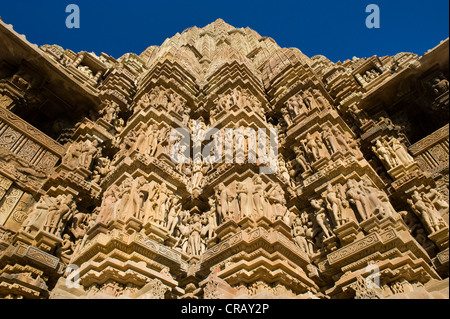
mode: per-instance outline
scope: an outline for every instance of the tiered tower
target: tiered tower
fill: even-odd
[[[448,52],[448,39],[421,57],[406,52],[394,56],[363,58],[334,63],[323,56],[308,57],[297,49],[280,48],[273,39],[261,36],[249,28],[234,28],[220,19],[203,28],[192,27],[139,55],[128,53],[117,60],[108,55],[66,50],[56,45],[36,47],[0,20],[0,275],[0,298],[166,298],[170,299],[227,298],[448,298]]]

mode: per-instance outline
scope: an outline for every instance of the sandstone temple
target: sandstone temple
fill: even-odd
[[[449,44],[448,38],[421,56],[411,53],[360,58],[335,63],[323,56],[308,57],[296,48],[281,48],[272,38],[264,37],[249,28],[236,28],[219,19],[203,28],[192,27],[167,40],[160,46],[150,46],[140,54],[129,53],[117,59],[104,53],[74,52],[56,45],[36,46],[0,19],[0,298],[49,299],[129,298],[134,299],[379,299],[448,298],[449,244]]]

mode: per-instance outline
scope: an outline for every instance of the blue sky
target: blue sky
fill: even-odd
[[[0,15],[6,23],[13,24],[16,31],[26,35],[28,40],[39,45],[46,44],[57,44],[77,52],[85,50],[99,54],[104,52],[117,58],[127,52],[142,53],[149,45],[161,45],[165,39],[194,25],[202,27],[220,18],[236,27],[250,27],[262,35],[274,38],[281,47],[296,47],[309,56],[321,54],[335,62],[350,59],[354,56],[363,57],[393,55],[399,52],[411,52],[421,55],[449,36],[449,0],[430,0],[426,1],[408,0],[375,0],[293,1],[277,0],[241,1],[231,0],[222,1],[186,0],[159,1],[147,0],[39,0],[0,0]],[[68,14],[65,10],[67,5],[72,3],[78,5],[81,12],[81,29],[66,29],[65,21]],[[365,25],[367,14],[365,10],[367,5],[372,3],[377,4],[381,12],[381,29],[368,29]]]

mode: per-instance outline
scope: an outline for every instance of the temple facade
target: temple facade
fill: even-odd
[[[335,63],[323,56],[308,57],[296,48],[281,48],[272,38],[264,37],[249,28],[236,28],[219,19],[203,28],[192,27],[139,54],[129,53],[117,59],[103,53],[76,52],[53,45],[35,46],[0,19],[0,298],[51,299],[123,298],[174,299],[229,299],[238,298],[325,299],[448,298],[449,204],[449,44],[448,38],[421,56],[410,53],[354,59]]]

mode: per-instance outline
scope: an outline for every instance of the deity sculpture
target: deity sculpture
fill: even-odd
[[[142,200],[141,192],[141,188],[145,183],[145,178],[141,176],[137,178],[128,180],[126,184],[126,190],[127,194],[122,195],[121,211],[120,212],[125,220],[130,217],[134,217],[139,220],[143,218],[141,210]]]
[[[409,154],[405,148],[396,137],[391,137],[390,142],[389,140],[388,144],[392,149],[402,164],[407,165],[408,165],[414,162],[414,161],[413,157]]]
[[[267,197],[268,198],[270,203],[274,206],[272,212],[272,216],[271,216],[273,220],[283,220],[284,217],[286,213],[287,209],[285,206],[286,202],[284,195],[284,192],[279,184],[277,184],[268,192]]]
[[[241,219],[250,216],[251,209],[250,208],[249,195],[249,189],[244,182],[238,182],[237,185],[236,190],[238,197],[240,212]]]
[[[103,199],[97,219],[97,221],[107,224],[111,220],[117,218],[116,204],[119,199],[119,187],[116,185],[112,185],[103,195]]]
[[[449,204],[444,200],[442,195],[434,188],[430,190],[427,197],[428,197],[437,210],[442,213],[448,213],[449,209]]]
[[[206,215],[208,219],[208,225],[207,238],[210,239],[214,237],[215,235],[215,231],[218,225],[217,216],[216,204],[216,200],[214,197],[210,197],[208,201],[209,206],[210,204],[210,209],[206,214]]]
[[[312,158],[313,162],[314,162],[318,161],[321,157],[320,151],[320,147],[317,142],[317,139],[313,137],[310,133],[307,133],[306,138],[306,139],[302,141],[302,143],[308,155]]]
[[[50,208],[50,203],[55,200],[47,195],[43,195],[35,205],[31,208],[30,212],[26,218],[23,222],[21,228],[25,232],[30,232],[32,227],[39,227],[39,223],[41,219],[47,216]]]
[[[159,188],[158,191],[158,197],[156,201],[155,217],[154,219],[157,224],[162,225],[163,225],[165,218],[165,216],[169,199],[169,196],[171,193],[167,187],[167,183],[162,183]]]
[[[379,213],[383,216],[395,216],[396,212],[389,200],[388,196],[382,191],[372,186],[372,182],[366,177],[368,176],[363,176],[359,184],[362,190],[366,195],[371,205],[373,214]]]
[[[175,228],[177,225],[179,221],[178,216],[181,209],[181,203],[179,203],[179,198],[173,195],[171,195],[169,199],[169,203],[170,208],[167,217],[167,221],[166,228],[169,232],[170,235],[174,234],[175,230]]]
[[[438,231],[446,226],[445,222],[440,215],[430,200],[425,193],[420,193],[417,191],[415,191],[410,199],[406,200],[411,207],[414,212],[423,222],[430,233]]]
[[[278,160],[278,170],[280,175],[290,186],[290,177],[288,169],[287,171],[286,163],[282,155],[280,154],[279,153]]]
[[[201,253],[202,248],[201,243],[201,235],[202,227],[201,220],[198,214],[194,214],[190,219],[188,245],[190,254],[195,256],[196,255],[200,255]]]
[[[93,162],[99,155],[99,141],[95,140],[91,142],[87,141],[81,144],[80,154],[79,158],[79,162],[78,164],[84,168],[89,169],[90,169]]]
[[[120,111],[120,107],[115,103],[113,102],[107,101],[106,105],[102,111],[100,111],[100,115],[102,115],[104,120],[109,123],[113,123],[114,120],[118,118],[118,115]]]
[[[354,120],[356,124],[360,126],[360,127],[364,125],[369,121],[369,117],[367,113],[359,108],[358,107],[355,103],[354,105],[350,106],[348,111],[350,115]]]
[[[323,110],[327,108],[329,104],[327,100],[326,100],[318,89],[313,89],[313,96],[318,104],[320,110]]]
[[[64,234],[63,236],[63,240],[61,244],[57,249],[57,254],[61,256],[63,258],[68,259],[72,256],[75,249],[75,246],[73,242],[72,242],[69,234]]]
[[[193,190],[200,189],[202,186],[205,169],[204,163],[199,159],[198,158],[193,161],[192,170],[192,175],[190,187]]]
[[[305,104],[308,111],[310,111],[312,109],[313,105],[311,94],[310,96],[307,91],[303,91],[301,94],[301,98],[303,99],[304,104]]]
[[[352,151],[349,145],[348,144],[346,139],[343,133],[335,126],[334,125],[331,129],[332,134],[334,135],[338,144],[340,149],[346,152],[350,152],[351,153]]]
[[[311,200],[310,204],[315,210],[314,214],[317,225],[318,225],[324,234],[326,238],[332,237],[331,236],[331,231],[329,223],[327,217],[325,213],[325,210],[322,205],[323,205],[323,200],[319,199],[321,200]]]
[[[130,154],[136,150],[144,154],[147,149],[148,145],[147,144],[147,131],[148,125],[145,123],[143,123],[140,128],[136,131],[136,137],[134,143],[129,152],[129,154]]]
[[[309,255],[311,253],[309,247],[306,237],[306,233],[305,228],[302,223],[299,217],[297,217],[294,222],[292,233],[293,233],[294,240],[298,247],[307,254]]]
[[[136,105],[134,109],[135,112],[137,112],[141,110],[145,110],[150,104],[151,103],[150,96],[147,92],[146,94],[144,94]]]
[[[229,191],[222,182],[216,189],[215,194],[216,205],[217,213],[218,213],[221,220],[222,221],[226,221],[230,219],[231,217],[231,211],[230,206],[229,199],[231,195]]]
[[[331,154],[333,154],[340,150],[340,148],[337,140],[335,135],[333,133],[328,125],[326,125],[323,127],[322,136],[323,140],[326,141],[326,145],[327,145],[331,152]]]
[[[449,81],[442,75],[435,77],[431,82],[432,89],[435,96],[438,96],[446,92],[448,92],[449,88]]]
[[[370,204],[366,195],[361,189],[358,185],[357,181],[353,179],[349,179],[347,182],[347,189],[346,194],[349,199],[350,203],[354,204],[361,218],[365,220],[372,216],[372,210]]]
[[[327,209],[329,210],[333,217],[334,222],[336,226],[337,227],[343,224],[342,217],[342,213],[343,207],[342,202],[339,198],[335,189],[332,184],[328,184],[327,188],[324,194],[323,193],[324,201],[325,199]]]
[[[262,182],[262,180],[259,176],[255,176],[253,179],[253,206],[255,210],[256,216],[260,217],[265,216],[267,217],[265,213],[264,192],[264,186]]]
[[[301,147],[296,146],[294,147],[294,151],[296,155],[296,161],[298,165],[302,168],[302,172],[305,172],[310,170],[310,168],[309,164],[306,159],[304,151],[300,148]]]
[[[99,183],[101,178],[105,177],[111,170],[111,165],[110,167],[111,162],[108,158],[104,157],[99,157],[96,161],[93,172],[92,181],[94,183]]]
[[[67,195],[60,195],[56,197],[56,201],[53,205],[49,207],[47,218],[43,228],[43,230],[53,235],[60,236],[61,232],[66,224],[73,216],[75,212],[76,206],[73,200],[73,196],[71,194]]]
[[[382,144],[381,140],[377,140],[376,142],[376,146],[372,147],[372,149],[376,155],[377,155],[386,167],[388,170],[393,168],[397,166],[399,164],[397,160],[397,157],[391,152]]]
[[[293,124],[292,123],[291,117],[288,110],[285,107],[281,109],[281,111],[282,117],[288,127],[289,127]]]

